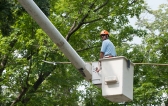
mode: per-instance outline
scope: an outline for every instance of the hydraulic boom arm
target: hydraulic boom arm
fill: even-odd
[[[71,62],[80,72],[85,78],[86,80],[90,80],[91,78],[91,65],[84,62],[81,58],[71,46],[61,34],[50,21],[46,16],[35,3],[33,0],[18,0],[20,3],[25,9],[32,17],[45,32],[51,39],[59,48]]]

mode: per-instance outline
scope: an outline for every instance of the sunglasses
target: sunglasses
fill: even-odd
[[[100,35],[101,37],[106,36],[106,34],[102,34]]]

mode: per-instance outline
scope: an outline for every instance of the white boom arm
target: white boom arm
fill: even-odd
[[[20,3],[25,9],[32,17],[37,23],[45,32],[51,39],[59,48],[71,62],[80,72],[85,78],[87,80],[91,80],[91,65],[84,62],[81,58],[71,46],[61,34],[50,21],[46,16],[35,3],[33,0],[18,0]]]

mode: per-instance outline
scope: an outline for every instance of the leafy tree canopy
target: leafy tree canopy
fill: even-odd
[[[0,47],[1,47],[0,52],[0,105],[4,106],[7,105],[54,105],[73,106],[81,104],[88,106],[93,105],[110,105],[117,106],[120,104],[113,103],[105,99],[101,95],[101,90],[89,83],[85,83],[83,76],[70,64],[49,64],[43,61],[60,62],[69,61],[53,42],[49,38],[16,0],[1,0],[0,3]],[[135,29],[129,25],[128,17],[132,17],[136,16],[138,18],[143,9],[145,9],[145,5],[143,0],[80,0],[34,0],[40,8],[72,46],[85,61],[97,61],[101,44],[99,36],[100,31],[104,29],[108,30],[110,33],[110,38],[115,45],[117,50],[117,54],[125,56],[134,62],[150,62],[167,63],[166,56],[166,41],[167,31],[158,26],[159,32],[165,32],[160,36],[151,36],[156,34],[154,33],[147,33],[143,30]],[[127,104],[156,104],[163,100],[162,93],[167,93],[167,82],[164,81],[167,79],[166,68],[159,66],[149,66],[144,65],[135,67],[134,86],[134,101]],[[151,29],[151,31],[155,31],[157,26],[162,25],[159,23],[167,23],[159,18],[160,13],[167,15],[159,9],[160,12],[156,12],[156,21],[152,23],[145,21],[141,23],[144,26],[150,25],[147,29]],[[132,41],[134,36],[138,36],[144,39],[144,44],[140,45],[131,45],[126,41]],[[85,86],[85,92],[77,89],[81,85]]]

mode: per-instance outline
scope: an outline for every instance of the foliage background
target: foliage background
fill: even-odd
[[[20,106],[25,105],[45,105],[50,106],[54,105],[59,106],[79,106],[77,105],[90,106],[94,105],[97,106],[102,105],[106,106],[131,105],[158,105],[164,102],[168,105],[168,98],[162,95],[168,93],[168,70],[167,66],[145,65],[136,65],[134,72],[134,98],[132,102],[122,104],[120,103],[113,103],[105,99],[101,95],[101,90],[90,83],[85,81],[82,75],[70,64],[60,64],[54,65],[43,62],[42,60],[54,62],[64,62],[69,60],[64,55],[35,22],[18,2],[17,0],[0,0],[0,78],[0,105],[3,106],[16,105]],[[85,61],[97,61],[99,57],[99,52],[101,44],[99,36],[99,32],[104,29],[110,31],[110,39],[116,47],[118,56],[122,55],[130,59],[134,63],[162,63],[167,64],[167,50],[168,52],[167,43],[167,12],[168,12],[166,4],[160,6],[159,10],[154,11],[149,9],[146,5],[143,0],[77,0],[69,1],[71,0],[34,0],[40,8],[72,46]],[[132,17],[136,16],[139,20],[137,24],[140,26],[140,29],[135,29],[129,25],[128,17]],[[147,12],[154,15],[155,19],[152,22],[146,19],[142,19],[138,16],[143,12]],[[132,41],[134,36],[138,36],[144,40],[141,45],[127,43]],[[85,90],[82,91],[78,90],[79,86],[84,86]]]

